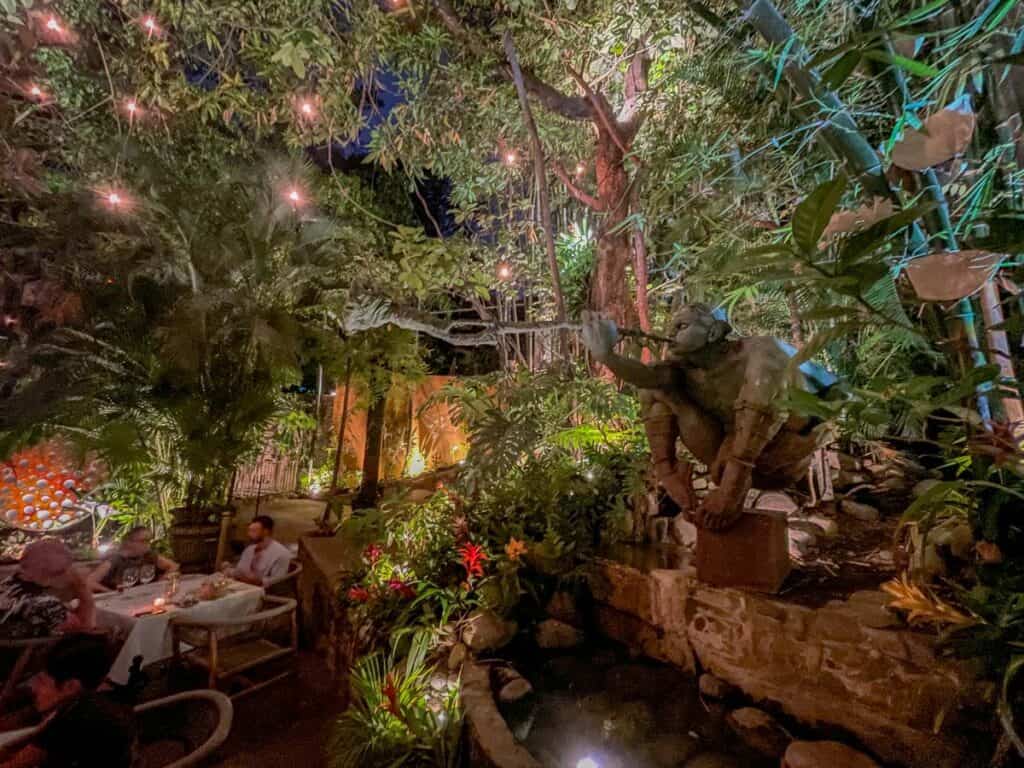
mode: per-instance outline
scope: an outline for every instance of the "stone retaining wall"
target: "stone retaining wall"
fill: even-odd
[[[836,726],[852,734],[883,760],[919,768],[964,768],[984,762],[981,755],[972,754],[965,731],[977,713],[964,709],[974,691],[974,682],[962,666],[936,658],[934,636],[909,630],[887,609],[884,592],[859,592],[820,608],[810,608],[778,598],[706,586],[697,581],[693,569],[647,570],[603,559],[592,568],[589,579],[595,600],[595,619],[601,632],[649,656],[695,672],[700,667],[735,685],[754,699],[775,702],[787,713],[808,724]],[[936,723],[944,724],[937,735],[933,730]]]
[[[542,768],[541,764],[516,740],[497,707],[491,685],[489,671],[482,665],[469,661],[463,665],[461,675],[461,698],[465,714],[470,755],[470,765],[474,768]]]

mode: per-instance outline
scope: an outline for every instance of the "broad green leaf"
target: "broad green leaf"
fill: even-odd
[[[816,252],[819,241],[847,186],[846,176],[839,176],[822,184],[797,206],[793,216],[792,225],[793,239],[800,250],[808,254]]]
[[[865,53],[867,58],[889,64],[898,67],[915,76],[928,78],[935,77],[939,74],[939,70],[932,66],[919,61],[895,54],[891,54],[885,51],[872,50]]]
[[[862,53],[857,50],[845,52],[826,72],[823,77],[824,84],[831,90],[838,89],[846,80],[857,66],[861,59]]]

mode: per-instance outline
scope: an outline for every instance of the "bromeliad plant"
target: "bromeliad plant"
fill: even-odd
[[[462,721],[457,681],[444,680],[442,685],[432,685],[435,672],[429,658],[434,636],[429,630],[413,633],[408,643],[403,642],[407,634],[394,643],[388,656],[378,651],[363,657],[354,666],[351,677],[352,703],[336,724],[329,744],[331,768],[453,768],[458,760]],[[403,659],[399,649],[407,645],[408,649]]]

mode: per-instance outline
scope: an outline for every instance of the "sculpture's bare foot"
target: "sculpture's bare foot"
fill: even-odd
[[[743,513],[742,503],[735,503],[716,492],[711,493],[697,511],[697,525],[715,531],[725,530],[737,522]]]

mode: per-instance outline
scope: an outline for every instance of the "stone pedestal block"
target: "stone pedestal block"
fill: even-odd
[[[787,519],[784,512],[758,509],[747,509],[735,525],[724,531],[713,531],[702,528],[698,530],[696,565],[698,580],[713,586],[737,588],[773,593],[777,593],[791,568],[790,562]]]

